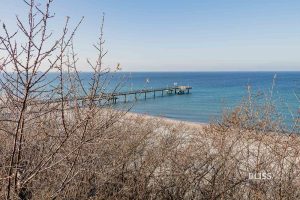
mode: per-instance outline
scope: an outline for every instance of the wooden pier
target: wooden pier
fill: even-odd
[[[162,97],[168,95],[174,94],[176,95],[189,94],[192,87],[190,86],[178,86],[174,87],[170,87],[149,89],[144,89],[136,90],[121,92],[106,93],[102,93],[94,97],[92,101],[100,103],[99,104],[99,106],[103,100],[107,103],[111,103],[115,104],[119,101],[117,100],[120,99],[120,102],[126,102],[129,100],[129,96],[133,96],[134,100],[138,100],[141,95],[145,100],[148,98],[155,98],[156,96],[160,96]],[[90,101],[90,97],[86,96],[80,96],[82,97],[70,98],[65,98],[64,101],[71,105],[75,101],[83,106],[88,102]],[[30,103],[30,105],[49,104],[53,104],[60,103],[61,99],[59,98],[55,98],[57,99],[45,100],[35,101]],[[4,106],[0,108],[6,108],[6,106]],[[124,98],[119,98],[122,97]]]
[[[170,95],[171,94],[175,94],[179,95],[184,94],[189,94],[192,87],[190,86],[177,86],[175,87],[170,87],[149,89],[145,89],[129,91],[124,92],[110,93],[106,93],[103,95],[102,96],[103,99],[107,99],[112,101],[113,103],[117,103],[117,101],[119,98],[119,97],[123,96],[124,102],[127,102],[128,96],[133,95],[134,95],[134,99],[137,100],[138,98],[138,96],[143,95],[145,100],[146,99],[149,97],[153,97],[154,98],[158,95],[163,96],[166,94]]]
[[[99,101],[99,103],[104,100],[104,101],[115,104],[119,101],[122,102],[128,102],[130,96],[134,96],[134,100],[138,100],[142,96],[145,100],[148,98],[156,98],[156,96],[160,96],[162,97],[168,95],[174,94],[176,95],[189,94],[192,87],[190,86],[175,86],[177,87],[172,87],[144,89],[136,90],[121,92],[106,93],[102,93],[96,96],[93,101]],[[90,100],[88,99],[91,99],[87,96],[82,97],[76,98],[77,102],[81,102],[82,106],[84,106],[85,102]],[[58,103],[62,100],[58,99],[56,100],[51,100],[51,103]],[[75,99],[65,99],[65,101],[73,102]]]

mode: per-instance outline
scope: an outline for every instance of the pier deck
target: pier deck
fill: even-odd
[[[118,97],[123,96],[124,98],[125,103],[127,99],[127,96],[132,95],[134,95],[136,100],[138,95],[144,94],[144,98],[147,99],[147,95],[148,93],[152,93],[154,98],[155,98],[157,93],[161,93],[161,96],[164,96],[164,92],[166,92],[168,94],[183,94],[187,93],[188,94],[192,88],[191,86],[178,86],[174,87],[157,88],[145,89],[137,90],[122,92],[110,93],[106,93],[101,97],[107,98],[111,98],[115,104],[117,101]]]
[[[105,100],[112,103],[117,103],[118,99],[123,99],[123,102],[127,102],[129,98],[128,97],[132,95],[133,95],[135,100],[136,100],[142,95],[143,95],[145,100],[149,97],[151,98],[151,97],[155,98],[157,95],[162,96],[166,94],[170,95],[171,94],[175,94],[180,95],[185,94],[189,94],[192,87],[190,86],[177,86],[175,87],[154,88],[146,89],[135,90],[120,92],[106,93],[102,93],[98,95],[94,98],[94,101],[98,101]],[[83,105],[85,101],[89,101],[90,98],[87,96],[76,98],[76,100],[77,101],[81,101]],[[47,103],[57,103],[61,101],[60,99],[54,100],[54,99],[49,102]],[[71,101],[75,100],[75,99],[65,99],[65,101]],[[152,94],[151,96],[149,95]],[[124,97],[122,98],[119,97]]]
[[[119,98],[122,102],[126,102],[130,99],[128,97],[133,94],[136,101],[140,95],[144,96],[143,99],[152,98],[150,97],[155,98],[157,94],[157,96],[164,96],[166,93],[167,95],[174,94],[180,95],[184,94],[188,94],[192,88],[191,86],[178,86],[174,87],[156,88],[144,89],[136,90],[121,92],[106,93],[102,93],[93,98],[93,101],[99,101],[99,103],[103,100],[112,103],[116,104]],[[90,97],[86,96],[81,96],[83,97],[71,98],[65,98],[64,101],[67,102],[73,102],[75,101],[80,102],[83,107],[85,103],[90,100]],[[30,103],[30,105],[47,104],[58,103],[62,102],[60,98],[55,99],[54,97],[54,99],[46,100],[35,101]],[[6,108],[6,106],[2,106],[1,108]],[[151,96],[149,95],[152,94]]]

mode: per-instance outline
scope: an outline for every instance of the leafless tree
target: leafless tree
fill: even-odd
[[[3,30],[4,34],[0,36],[1,52],[1,113],[6,115],[0,120],[3,125],[1,129],[7,138],[12,138],[11,151],[8,157],[10,165],[6,166],[7,175],[3,179],[6,183],[6,199],[13,198],[12,194],[21,196],[30,192],[26,186],[36,178],[43,171],[50,170],[71,155],[76,155],[66,176],[63,180],[58,191],[63,189],[71,176],[75,175],[74,169],[77,159],[85,144],[94,140],[101,135],[91,134],[91,123],[95,123],[94,117],[99,111],[97,104],[102,98],[103,88],[108,81],[101,78],[106,77],[109,70],[103,66],[102,60],[106,53],[103,48],[103,32],[104,16],[102,23],[99,42],[96,48],[99,55],[94,65],[88,60],[89,65],[94,71],[90,83],[90,88],[85,88],[77,70],[75,53],[73,43],[74,35],[82,22],[83,18],[78,22],[74,29],[69,29],[69,16],[66,20],[61,35],[55,38],[48,28],[49,21],[54,17],[49,10],[53,0],[48,0],[44,8],[36,4],[34,0],[24,2],[28,8],[28,14],[27,21],[23,21],[16,16],[18,31],[10,34],[5,24],[3,24]],[[46,136],[35,135],[36,140],[32,142],[32,128],[43,125],[52,117],[56,117],[58,123],[57,131],[45,131]],[[44,140],[54,140],[48,144],[41,145],[46,149],[35,161],[27,159],[25,153],[27,148],[32,148],[34,144],[38,149],[40,146],[36,143]],[[104,119],[106,128],[116,121],[120,113],[112,113],[107,111],[108,118]],[[74,140],[75,134],[78,130],[82,131],[75,136],[80,136],[80,140],[72,147],[68,146],[71,140]],[[92,127],[94,130],[101,129],[104,125],[100,123]],[[67,154],[62,156],[61,152],[67,148],[72,148]],[[83,109],[79,109],[79,101],[87,106]],[[56,72],[56,76],[48,76],[52,72]],[[80,85],[80,89],[76,89],[76,85]],[[70,104],[74,104],[71,112]],[[82,100],[82,96],[89,97]],[[21,38],[24,38],[24,43]]]

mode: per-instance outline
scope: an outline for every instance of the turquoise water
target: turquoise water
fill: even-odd
[[[290,125],[293,120],[293,116],[297,116],[300,104],[295,95],[296,94],[300,95],[300,72],[204,72],[135,72],[133,73],[125,72],[115,74],[106,92],[107,92],[123,79],[121,86],[118,91],[124,91],[148,88],[159,88],[169,86],[173,86],[175,81],[179,85],[187,85],[192,86],[191,94],[179,95],[173,95],[161,97],[159,92],[155,94],[157,98],[153,98],[153,94],[147,94],[147,100],[144,99],[144,94],[140,96],[137,102],[132,98],[130,102],[123,104],[124,100],[121,96],[117,106],[129,105],[128,106],[134,105],[130,111],[157,116],[161,116],[173,119],[204,123],[219,117],[223,110],[227,109],[231,109],[238,105],[247,94],[247,89],[248,85],[252,87],[253,92],[270,93],[274,76],[276,73],[275,86],[273,92],[273,99],[280,114],[281,113],[285,121]],[[89,86],[88,81],[92,73],[82,73],[80,75],[84,83],[85,88]]]
[[[276,74],[275,85],[273,92],[273,99],[279,111],[287,122],[291,122],[292,116],[297,114],[300,104],[294,94],[300,94],[300,72],[281,72],[277,73],[273,72],[162,72],[146,72],[144,73],[122,73],[127,79],[122,90],[138,89],[143,88],[158,88],[168,86],[173,86],[175,81],[179,85],[189,85],[193,87],[190,94],[180,95],[175,95],[160,97],[160,93],[156,94],[156,99],[150,93],[146,101],[142,95],[139,101],[135,102],[132,111],[156,116],[161,116],[173,119],[195,122],[208,122],[214,118],[218,118],[224,109],[232,109],[240,103],[243,97],[247,96],[247,87],[249,84],[254,92],[263,92],[270,94],[275,73]]]
[[[179,95],[165,95],[162,98],[160,92],[156,92],[156,99],[151,93],[147,94],[146,101],[143,94],[138,97],[138,101],[134,101],[134,94],[131,99],[127,97],[128,103],[124,103],[124,97],[119,97],[117,106],[133,106],[131,110],[133,112],[165,117],[173,119],[204,123],[210,122],[213,119],[220,117],[223,111],[232,109],[240,104],[243,98],[247,97],[247,89],[250,85],[254,93],[270,94],[274,77],[276,74],[275,84],[272,101],[276,104],[276,108],[288,125],[292,124],[294,118],[300,115],[299,109],[300,103],[296,96],[300,97],[300,72],[131,72],[120,72],[102,76],[102,83],[106,77],[111,80],[109,85],[104,85],[105,92],[111,92],[114,87],[121,82],[118,91],[126,91],[138,89],[144,89],[168,87],[174,86],[174,82],[180,85],[191,86],[192,88],[189,94]],[[89,81],[93,74],[86,72],[81,72],[80,76],[83,82],[84,88],[90,88]],[[46,79],[54,81],[47,85],[51,88],[57,84],[57,73],[50,73]]]

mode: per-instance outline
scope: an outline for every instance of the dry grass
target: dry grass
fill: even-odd
[[[23,186],[23,190],[32,195],[32,199],[51,199],[55,196],[59,199],[298,199],[300,194],[298,188],[300,183],[299,168],[299,150],[300,138],[296,135],[284,135],[272,132],[261,132],[239,128],[235,122],[241,123],[240,119],[233,121],[238,113],[228,116],[221,124],[199,125],[176,122],[159,118],[128,114],[114,122],[109,128],[98,129],[106,126],[100,122],[105,122],[107,118],[107,111],[98,114],[92,118],[95,124],[89,134],[98,137],[91,142],[86,142],[79,154],[70,153],[80,146],[81,131],[77,129],[69,141],[52,160],[32,179]],[[55,134],[60,119],[52,116],[47,119],[47,123],[34,125],[26,132],[27,138],[24,151],[23,167],[24,173],[21,177],[25,180],[53,145],[59,144],[61,137],[50,137],[46,134]],[[9,163],[9,152],[11,144],[11,138],[1,133],[1,150],[2,158],[1,177],[5,177],[6,172],[5,168]],[[263,180],[249,180],[249,173],[260,173],[265,172],[271,174],[272,178]],[[6,179],[1,182],[1,188],[5,188]],[[71,115],[68,120],[74,120]]]

